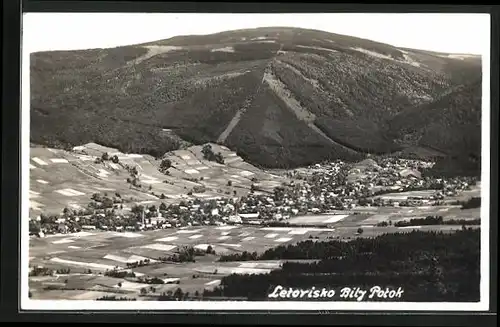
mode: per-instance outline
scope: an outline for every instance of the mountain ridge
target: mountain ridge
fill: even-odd
[[[199,36],[182,36],[136,45],[107,49],[37,53],[31,55],[32,69],[32,141],[53,146],[69,146],[95,142],[129,152],[148,153],[158,157],[177,148],[182,140],[197,144],[220,141],[253,164],[273,168],[294,167],[331,159],[357,160],[369,153],[381,154],[401,151],[403,145],[395,139],[403,137],[392,120],[403,112],[439,101],[444,93],[481,78],[481,58],[456,59],[435,55],[423,50],[403,49],[372,41],[320,31],[291,28],[274,27],[231,31]],[[453,116],[472,103],[464,96],[452,110],[443,110],[444,114]],[[463,131],[453,126],[447,132],[450,140]],[[471,97],[476,108],[479,99],[475,88]],[[476,131],[478,122],[474,121],[469,125]],[[162,131],[166,128],[173,130],[168,135]],[[403,146],[421,145],[413,142]]]

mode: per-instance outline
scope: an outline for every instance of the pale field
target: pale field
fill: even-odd
[[[30,239],[30,264],[43,266],[53,269],[70,268],[72,276],[46,277],[38,277],[30,278],[30,286],[37,291],[37,297],[48,298],[43,288],[52,283],[61,286],[63,281],[68,279],[67,287],[81,288],[91,291],[98,285],[114,292],[117,284],[124,280],[103,276],[104,271],[113,267],[126,268],[126,262],[136,258],[145,258],[154,259],[172,254],[180,247],[191,246],[205,250],[210,244],[218,254],[197,257],[195,263],[168,263],[154,262],[149,265],[132,269],[137,274],[153,277],[178,279],[178,283],[154,286],[158,294],[181,287],[185,291],[193,292],[214,287],[222,277],[234,273],[267,273],[273,269],[278,269],[282,261],[250,262],[218,262],[218,255],[223,254],[238,253],[244,251],[261,253],[267,249],[310,239],[321,241],[333,239],[346,241],[361,237],[373,237],[386,233],[409,232],[413,230],[427,231],[434,230],[449,232],[460,229],[458,225],[395,227],[376,227],[377,222],[390,221],[394,222],[434,214],[441,214],[446,219],[473,219],[479,217],[479,209],[462,210],[456,206],[435,207],[403,208],[379,208],[374,212],[363,211],[337,212],[339,219],[328,228],[321,227],[323,221],[330,219],[333,215],[320,215],[297,217],[302,225],[306,222],[312,223],[310,227],[283,227],[227,226],[215,227],[211,226],[149,231],[121,235],[115,232],[90,232]],[[121,291],[127,292],[128,296],[138,296],[141,284],[125,284]],[[55,291],[49,291],[56,298],[73,298],[73,296],[56,295]],[[362,234],[357,233],[359,228],[364,229]],[[88,274],[88,269],[92,269],[92,275]],[[57,291],[63,293],[68,291]]]
[[[226,162],[225,166],[202,159],[201,147],[195,146],[185,150],[174,151],[167,156],[175,165],[170,170],[170,176],[163,175],[158,169],[161,162],[148,155],[124,154],[114,149],[91,143],[78,148],[86,154],[33,146],[30,150],[30,203],[30,215],[35,216],[41,213],[58,214],[66,207],[78,209],[86,207],[93,193],[107,193],[111,197],[117,191],[130,206],[137,203],[145,203],[158,205],[162,202],[167,204],[177,203],[182,199],[207,199],[219,197],[233,197],[236,190],[237,196],[248,195],[252,182],[264,191],[271,192],[273,188],[282,184],[286,179],[261,170],[245,162],[233,152],[217,145],[213,145],[214,151],[222,153]],[[125,168],[125,165],[137,167],[140,182],[143,186],[139,189],[133,188],[125,181],[130,175]],[[98,164],[94,163],[95,158],[101,156],[105,151],[111,156],[116,154],[120,160],[118,164],[108,161]],[[194,187],[204,185],[207,190],[203,193],[195,193],[191,196],[187,195]],[[165,195],[167,199],[160,199],[161,194]],[[228,181],[232,181],[232,186],[228,186]],[[197,178],[196,182],[187,179]],[[256,182],[251,181],[256,178]]]
[[[240,274],[254,274],[267,273],[280,267],[283,260],[235,262],[217,262],[219,255],[245,251],[261,253],[270,248],[310,239],[317,241],[338,240],[346,241],[361,237],[373,237],[386,233],[409,232],[413,230],[427,231],[436,230],[446,232],[458,231],[462,226],[415,226],[404,228],[391,226],[385,227],[375,227],[376,222],[390,219],[396,221],[402,213],[394,208],[393,212],[371,216],[365,214],[351,215],[340,221],[332,228],[309,227],[305,228],[291,227],[263,227],[231,226],[232,228],[211,227],[149,231],[139,233],[141,237],[122,237],[110,232],[97,232],[74,236],[69,234],[45,238],[31,238],[30,243],[30,264],[44,266],[52,269],[71,268],[71,274],[52,277],[30,277],[30,288],[35,293],[34,298],[57,299],[96,298],[102,296],[96,286],[113,293],[122,292],[120,296],[135,297],[141,300],[152,299],[163,292],[172,291],[179,287],[191,293],[198,292],[215,287],[223,277],[233,273]],[[106,266],[125,268],[124,259],[140,257],[154,259],[174,253],[175,249],[184,245],[205,248],[210,244],[218,254],[196,257],[196,262],[184,263],[168,263],[154,262],[146,266],[131,269],[138,276],[143,275],[170,280],[172,283],[161,285],[148,285],[122,279],[103,276]],[[44,290],[50,284],[79,291],[59,290]],[[140,288],[155,287],[155,292],[149,291],[147,297],[140,296]],[[165,244],[164,250],[145,248],[149,244]],[[58,239],[75,239],[72,243],[57,242]],[[468,214],[473,217],[477,211],[469,210]],[[77,243],[81,248],[69,248]],[[202,235],[192,240],[191,235]],[[227,236],[227,239],[220,240],[221,235]],[[359,227],[363,229],[362,234],[358,234]],[[449,213],[460,209],[451,208]],[[117,287],[118,283],[122,283],[122,287]]]
[[[122,280],[103,276],[104,271],[115,267],[126,268],[126,262],[135,257],[155,259],[159,257],[173,254],[176,248],[186,245],[206,247],[210,244],[218,254],[256,251],[260,253],[271,247],[307,239],[309,235],[320,235],[333,232],[317,228],[306,230],[298,229],[271,231],[255,227],[234,226],[234,228],[209,227],[177,230],[160,230],[139,233],[142,237],[122,237],[113,232],[97,232],[74,235],[69,234],[43,238],[30,238],[30,265],[40,265],[52,269],[71,268],[71,276],[60,276],[56,279],[45,277],[30,278],[31,287],[39,291],[49,284],[58,281],[61,287],[61,281],[69,279],[65,287],[89,289],[97,285],[109,288],[114,291],[114,287]],[[179,284],[159,285],[156,290],[165,290],[177,287],[194,291],[203,291],[206,284],[232,273],[265,273],[280,266],[278,262],[246,262],[242,263],[232,262],[225,263],[217,262],[219,256],[207,255],[203,257],[197,257],[195,263],[164,263],[156,262],[149,265],[132,269],[135,273],[162,278],[179,278]],[[139,285],[133,288],[128,284],[121,290],[138,293],[140,289]],[[165,246],[146,247],[150,243]],[[74,240],[70,243],[57,241],[59,240]],[[190,238],[194,235],[202,235],[197,238]],[[215,287],[215,284],[210,284],[205,287]],[[93,274],[88,274],[89,268]]]

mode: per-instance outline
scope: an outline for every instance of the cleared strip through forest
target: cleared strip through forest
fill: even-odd
[[[253,97],[259,92],[260,88],[264,82],[265,76],[265,72],[261,81],[258,85],[255,92],[247,97],[243,105],[237,112],[229,123],[226,128],[220,135],[216,143],[223,144],[227,138],[234,129],[241,119],[242,116],[250,106],[253,100]],[[269,62],[265,70],[266,71],[270,70],[272,61],[274,60],[274,56]],[[275,55],[276,56],[279,54],[283,47],[282,43],[280,47],[277,51]]]
[[[305,108],[303,108],[297,100],[293,96],[283,83],[270,72],[266,72],[263,78],[273,91],[286,105],[296,116],[300,120],[304,122],[315,132],[320,135],[334,145],[339,146],[350,152],[358,152],[351,148],[333,140],[315,125],[316,116]]]

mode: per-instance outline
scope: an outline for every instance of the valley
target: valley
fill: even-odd
[[[356,244],[359,240],[386,238],[390,235],[446,235],[479,229],[481,224],[480,205],[471,200],[480,198],[480,181],[467,177],[443,179],[422,176],[418,169],[430,169],[434,163],[415,160],[375,158],[352,164],[340,161],[283,171],[259,169],[247,163],[225,147],[212,144],[173,151],[158,159],[137,154],[127,154],[93,143],[76,147],[70,151],[39,147],[31,148],[29,284],[31,299],[116,300],[217,300],[249,298],[242,291],[222,291],[220,286],[225,285],[237,275],[244,279],[257,274],[277,274],[291,264],[309,265],[316,261],[325,262],[330,259],[319,256],[270,254],[281,248],[300,247],[308,242]],[[209,146],[215,154],[221,153],[220,163],[208,160],[207,150]]]
[[[439,53],[398,47],[368,40],[316,30],[284,27],[267,27],[201,35],[176,36],[170,39],[113,48],[31,53],[31,73],[29,186],[29,216],[21,217],[29,232],[29,298],[38,300],[57,299],[113,301],[200,301],[269,300],[265,295],[278,284],[292,287],[357,287],[402,285],[406,292],[402,302],[479,302],[480,233],[483,223],[481,181],[481,56]]]

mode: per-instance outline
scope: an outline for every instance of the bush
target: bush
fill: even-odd
[[[158,277],[146,278],[141,277],[141,278],[138,279],[139,284],[140,283],[151,284],[155,285],[153,284],[159,285],[164,284],[164,281]]]
[[[30,271],[29,276],[49,276],[53,274],[53,271],[47,268],[43,267],[35,267]]]
[[[474,197],[465,202],[462,202],[462,206],[461,209],[466,209],[479,208],[481,205],[481,198],[479,197]]]
[[[214,153],[211,145],[209,144],[207,144],[203,146],[202,151],[204,159],[210,161],[214,161],[220,164],[224,164],[224,160],[222,155],[220,152],[216,154]]]
[[[166,204],[162,202],[159,207],[159,210],[162,211],[166,211],[168,208]]]
[[[115,269],[111,270],[109,270],[105,272],[105,276],[107,276],[117,278],[121,278],[132,277],[132,278],[136,277],[135,273],[134,272],[122,270],[122,271]]]
[[[198,186],[194,186],[192,191],[195,193],[202,193],[206,192],[206,187],[203,185],[198,185],[200,186],[196,185]]]
[[[172,167],[172,163],[170,159],[164,158],[166,159],[163,159],[160,165],[160,171],[164,173],[170,168]]]
[[[113,296],[103,296],[101,297],[96,299],[96,301],[136,301],[136,299],[134,298],[119,297]]]
[[[213,249],[211,245],[209,245],[206,250],[206,253],[209,254],[215,254],[215,250]]]

